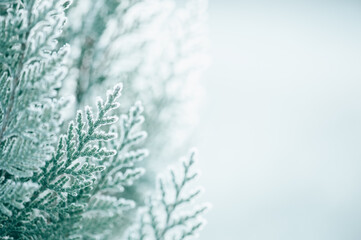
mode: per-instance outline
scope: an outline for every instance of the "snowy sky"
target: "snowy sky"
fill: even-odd
[[[204,198],[213,203],[213,209],[207,214],[208,224],[201,235],[201,240],[306,240],[356,240],[361,239],[361,26],[361,1],[340,0],[336,1],[303,0],[296,1],[248,0],[210,0],[210,36],[212,44],[212,65],[204,76],[207,98],[202,112],[198,143],[202,176],[200,180],[206,190]]]

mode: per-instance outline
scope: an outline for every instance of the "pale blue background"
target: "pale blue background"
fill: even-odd
[[[202,172],[201,182],[206,190],[203,198],[213,203],[213,209],[207,214],[208,224],[201,235],[200,240],[361,240],[361,19],[361,1],[282,1],[210,0],[210,31],[213,63],[204,78],[208,98],[203,109],[198,139]]]

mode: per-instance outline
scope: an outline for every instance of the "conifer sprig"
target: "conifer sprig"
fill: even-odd
[[[117,121],[117,117],[107,115],[110,111],[115,109],[120,105],[115,101],[120,95],[121,85],[117,85],[112,92],[109,92],[105,103],[98,99],[98,111],[97,118],[93,119],[90,108],[86,108],[87,116],[87,123],[83,119],[83,113],[79,111],[76,118],[76,126],[74,129],[74,123],[70,121],[67,136],[61,136],[59,141],[57,151],[43,169],[42,188],[44,190],[47,186],[51,188],[58,187],[62,188],[72,179],[74,183],[70,188],[63,188],[68,193],[76,195],[78,191],[90,185],[95,179],[94,173],[104,170],[103,166],[92,164],[88,158],[93,158],[100,159],[114,155],[117,152],[113,149],[99,148],[99,143],[110,140],[116,136],[112,133],[99,130],[100,127],[112,125]],[[78,182],[82,179],[82,183]],[[52,190],[59,190],[58,188]]]
[[[84,211],[82,223],[83,228],[82,233],[87,235],[90,239],[99,237],[104,238],[109,236],[116,227],[120,227],[126,211],[135,207],[135,201],[129,199],[125,199],[122,194],[126,187],[133,185],[135,181],[141,177],[145,170],[136,166],[136,163],[142,160],[148,155],[148,151],[139,146],[146,137],[146,133],[140,129],[145,118],[142,116],[143,108],[140,102],[136,102],[129,110],[128,113],[121,116],[119,124],[113,125],[110,131],[116,135],[117,137],[105,143],[107,148],[116,150],[116,154],[112,156],[103,158],[101,163],[105,168],[105,170],[97,173],[94,188],[90,192],[91,196]]]
[[[170,170],[167,178],[160,178],[157,193],[157,197],[149,197],[145,205],[146,206],[142,213],[140,213],[140,221],[138,224],[128,236],[128,239],[154,239],[158,240],[173,239],[182,240],[192,236],[196,235],[204,223],[202,216],[209,207],[207,204],[198,205],[188,212],[184,212],[184,207],[198,197],[201,192],[201,189],[196,189],[187,194],[186,190],[187,186],[198,176],[198,173],[192,171],[195,161],[195,152],[193,151],[190,155],[188,160],[182,160],[183,173],[178,178],[174,170]]]

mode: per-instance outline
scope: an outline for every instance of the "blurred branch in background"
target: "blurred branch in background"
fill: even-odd
[[[69,14],[69,22],[81,24],[69,24],[65,36],[70,42],[72,46],[72,54],[69,62],[71,69],[69,73],[66,94],[70,91],[75,93],[78,107],[90,103],[89,99],[98,95],[106,89],[118,82],[124,82],[125,96],[122,105],[124,110],[137,100],[141,100],[145,104],[146,129],[149,134],[149,139],[158,155],[151,157],[162,158],[163,152],[158,148],[166,142],[169,150],[185,141],[196,119],[197,112],[202,91],[199,83],[200,75],[208,63],[208,46],[206,28],[206,1],[200,0],[187,1],[183,7],[178,7],[173,0],[163,0],[149,1],[139,0],[118,2],[114,0],[92,1],[83,1],[81,6],[75,3]],[[178,131],[175,135],[170,129],[176,130],[182,124],[183,137]],[[169,140],[170,136],[174,136],[174,140]],[[187,125],[189,131],[184,131]],[[166,132],[168,137],[163,137]]]

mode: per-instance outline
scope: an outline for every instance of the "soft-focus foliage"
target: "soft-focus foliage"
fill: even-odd
[[[147,199],[145,207],[139,214],[139,223],[130,231],[128,238],[130,240],[145,239],[155,239],[160,240],[167,239],[182,240],[192,236],[196,235],[199,230],[202,226],[204,222],[202,215],[209,207],[205,204],[199,205],[190,210],[185,211],[184,205],[186,206],[193,202],[196,197],[201,193],[201,189],[194,189],[187,194],[187,188],[189,183],[197,177],[198,173],[192,171],[195,161],[195,154],[193,151],[190,155],[189,159],[182,160],[182,170],[178,177],[173,169],[169,171],[169,175],[165,178],[160,178],[157,193]]]
[[[108,57],[113,48],[107,48],[107,44],[137,31],[139,26],[148,23],[157,10],[164,11],[161,5],[155,5],[153,14],[142,14],[142,8],[137,8],[138,4],[148,6],[149,2],[145,1],[75,1],[74,9],[85,7],[86,13],[77,17],[83,18],[77,27],[73,18],[65,34],[63,30],[66,21],[66,11],[73,12],[70,1],[42,0],[0,1],[0,239],[108,239],[119,232],[119,226],[127,227],[133,223],[134,217],[128,210],[137,207],[134,195],[125,193],[145,172],[144,168],[139,167],[139,162],[148,156],[148,151],[141,146],[148,133],[142,130],[144,119],[143,114],[149,116],[150,120],[156,116],[144,111],[141,103],[134,98],[146,100],[145,104],[150,106],[155,98],[141,98],[142,94],[148,92],[139,88],[129,88],[129,94],[123,97],[126,106],[130,110],[125,114],[120,114],[125,110],[118,102],[123,87],[118,82],[122,74],[110,72],[126,54],[118,52],[116,56]],[[203,212],[205,207],[178,219],[172,219],[173,211],[196,196],[198,191],[184,198],[180,195],[186,183],[196,177],[188,171],[193,164],[193,154],[190,161],[184,163],[184,175],[180,183],[173,177],[173,183],[176,193],[176,197],[173,202],[166,202],[165,181],[160,186],[167,221],[163,229],[154,225],[156,231],[163,231],[158,237],[163,238],[178,225],[190,224],[187,229],[173,233],[181,239],[194,233],[201,224],[195,219]],[[79,109],[68,124],[64,124],[62,114],[69,101],[61,99],[61,90],[65,81],[76,81],[76,107],[83,108],[85,102],[94,107],[85,106],[83,111]],[[109,42],[103,39],[111,36],[108,28],[117,21],[123,22],[124,29],[114,33],[114,38]],[[156,119],[151,125],[146,125],[146,130],[153,129],[161,134],[166,126]],[[115,85],[107,94],[105,102],[100,98],[93,104],[95,98],[93,92],[103,96],[104,86]],[[126,14],[147,18],[138,21],[136,16],[128,26]],[[148,209],[153,209],[156,204],[152,201],[146,204]],[[69,54],[68,41],[73,47],[73,53]],[[127,50],[142,52],[138,47]],[[133,87],[133,81],[122,80]],[[133,67],[127,74],[138,72]],[[72,55],[81,49],[78,58]],[[106,68],[100,64],[112,66]],[[151,111],[158,111],[155,106]],[[96,106],[97,112],[91,110]],[[159,104],[159,111],[163,110]],[[67,118],[73,114],[66,114]],[[128,47],[124,44],[123,50]],[[142,44],[146,41],[142,38]]]

